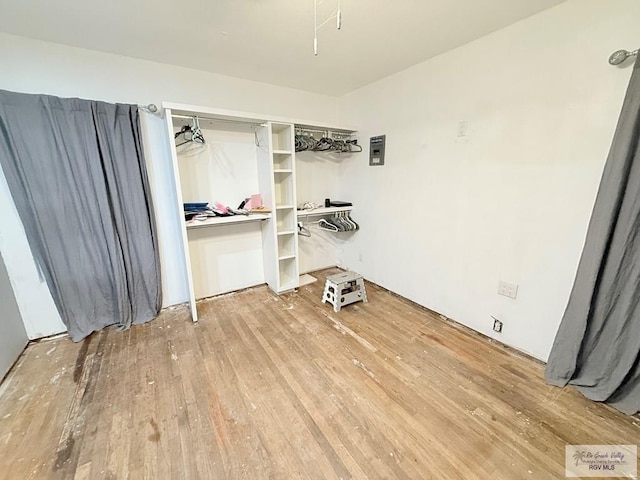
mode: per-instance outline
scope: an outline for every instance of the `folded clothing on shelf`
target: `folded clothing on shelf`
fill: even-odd
[[[190,203],[183,203],[185,221],[196,221],[205,220],[210,217],[225,217],[237,215],[248,215],[251,213],[267,213],[270,211],[265,207],[261,207],[249,210],[242,208],[234,209],[217,202],[211,207],[209,203],[201,202],[192,202]]]
[[[220,203],[216,203],[215,207],[210,207],[208,202],[192,202],[190,203],[183,203],[184,215],[186,221],[197,220],[203,220],[209,217],[226,216],[234,215],[235,213]]]
[[[209,204],[206,202],[188,202],[183,204],[183,208],[185,221],[189,221],[199,216],[201,218],[206,217],[209,210]]]
[[[183,203],[183,208],[185,212],[200,212],[205,211],[208,209],[209,203],[207,202],[192,202],[190,203]]]
[[[322,207],[320,206],[322,205],[312,202],[305,202],[298,207],[298,210],[314,210]]]

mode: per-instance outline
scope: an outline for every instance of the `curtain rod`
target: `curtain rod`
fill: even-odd
[[[610,55],[609,60],[609,64],[616,66],[621,64],[630,57],[637,56],[640,50],[637,50],[630,52],[626,50],[622,49],[616,51]]]
[[[139,110],[140,109],[145,110],[151,113],[157,113],[158,111],[158,107],[154,104],[149,104],[145,105],[138,105]]]

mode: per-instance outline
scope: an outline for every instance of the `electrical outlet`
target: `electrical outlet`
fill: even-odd
[[[496,332],[501,333],[502,331],[503,326],[503,322],[492,316],[492,317],[494,321],[493,326],[493,330]]]
[[[513,299],[517,299],[518,284],[513,284],[500,280],[499,282],[497,294],[505,296]]]

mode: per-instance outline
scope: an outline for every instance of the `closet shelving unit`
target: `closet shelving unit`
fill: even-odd
[[[246,131],[249,126],[255,132],[257,167],[259,192],[262,196],[263,204],[271,213],[256,213],[246,216],[217,217],[195,222],[182,222],[182,237],[189,289],[189,304],[193,321],[198,321],[198,315],[192,270],[188,230],[214,227],[218,229],[227,226],[252,222],[260,222],[262,235],[262,253],[264,273],[264,280],[273,291],[279,294],[289,291],[309,282],[310,275],[299,276],[298,217],[325,215],[353,208],[323,208],[307,211],[298,211],[296,193],[296,167],[294,134],[297,128],[311,128],[341,132],[346,135],[355,135],[355,129],[328,126],[312,122],[240,112],[164,102],[163,106],[168,134],[172,142],[171,148],[174,178],[177,194],[177,212],[183,220],[183,201],[178,154],[173,143],[174,127],[173,116],[187,116],[225,125],[225,129],[233,129],[235,124],[241,130]],[[211,271],[211,276],[220,273]],[[252,286],[248,284],[240,288]]]

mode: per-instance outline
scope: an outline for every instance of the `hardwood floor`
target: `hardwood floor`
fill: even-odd
[[[108,328],[75,345],[67,337],[30,345],[0,389],[0,478],[121,479],[291,479],[295,478],[360,479],[564,479],[565,444],[637,444],[640,422],[585,399],[570,389],[558,389],[544,385],[542,365],[478,336],[372,284],[367,284],[369,303],[354,304],[337,313],[320,302],[324,278],[331,270],[319,273],[319,282],[278,298],[263,286],[199,303],[201,323],[193,326],[184,307],[165,311],[156,321],[121,332]]]

